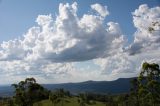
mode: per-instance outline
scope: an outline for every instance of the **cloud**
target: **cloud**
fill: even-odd
[[[99,4],[95,4],[91,5],[91,9],[96,11],[99,14],[84,14],[79,18],[77,14],[78,9],[77,6],[78,4],[76,2],[72,4],[64,4],[60,3],[59,8],[59,12],[55,19],[52,16],[52,14],[46,15],[39,15],[36,20],[37,25],[30,28],[28,30],[20,39],[15,39],[4,42],[0,44],[0,80],[5,83],[13,82],[10,79],[4,80],[5,77],[9,77],[14,78],[14,81],[21,80],[26,77],[30,76],[34,77],[43,83],[74,82],[78,81],[91,80],[113,80],[122,77],[127,77],[136,76],[139,72],[139,68],[143,61],[155,61],[160,64],[159,56],[160,48],[160,29],[159,25],[160,15],[160,7],[156,7],[150,8],[146,5],[140,5],[138,9],[133,12],[133,23],[137,30],[134,34],[134,42],[130,44],[127,43],[127,38],[124,36],[119,24],[115,22],[106,22],[105,20],[109,14],[107,7]],[[86,67],[76,67],[77,62],[79,65],[85,61],[90,61]],[[93,68],[93,66],[97,67],[99,68]],[[153,29],[150,32],[149,29]]]
[[[132,13],[133,17],[133,23],[137,30],[136,31],[134,34],[134,42],[130,44],[125,47],[124,44],[119,48],[123,48],[124,46],[123,52],[122,52],[119,50],[112,55],[108,57],[100,58],[94,60],[94,63],[99,66],[102,72],[102,76],[110,77],[110,79],[115,79],[123,77],[131,77],[136,76],[139,74],[141,66],[142,63],[146,61],[147,62],[152,62],[160,64],[159,55],[160,57],[160,22],[160,7],[156,7],[150,8],[145,4],[141,5],[140,5],[138,9],[137,9]],[[126,41],[121,42],[123,43]]]
[[[134,25],[135,26],[137,30],[134,34],[134,41],[127,49],[127,53],[128,51],[130,55],[132,55],[145,52],[149,52],[153,50],[160,49],[160,8],[159,6],[151,8],[150,8],[145,4],[141,5],[140,5],[138,9],[137,9],[132,13],[133,17],[133,21]]]
[[[24,38],[20,39],[11,40],[7,42],[3,42],[1,45],[0,56],[0,60],[22,60],[35,61],[40,59],[41,60],[46,60],[54,62],[66,62],[83,61],[98,58],[104,56],[108,56],[113,53],[114,48],[115,49],[119,49],[120,45],[119,47],[114,46],[116,45],[123,42],[123,36],[120,28],[118,23],[110,22],[107,23],[107,26],[104,25],[105,21],[100,16],[92,14],[84,14],[81,19],[77,15],[77,4],[76,2],[70,5],[69,3],[63,4],[61,3],[59,6],[59,13],[55,20],[54,21],[51,15],[39,15],[36,20],[38,26],[30,28],[26,34],[25,33]],[[93,10],[93,8],[99,12],[105,17],[107,13],[107,9],[106,11],[103,10],[107,7],[103,7],[99,4],[95,4],[91,6]]]
[[[1,72],[5,76],[16,76],[14,77],[22,76],[18,78],[20,79],[25,76],[35,76],[43,82],[47,77],[48,81],[53,81],[53,78],[55,82],[74,80],[74,78],[80,77],[78,69],[75,69],[73,62],[84,61],[102,57],[110,56],[112,54],[116,52],[115,49],[119,50],[122,47],[124,39],[122,32],[118,23],[112,22],[108,22],[106,26],[104,21],[105,17],[108,13],[107,8],[102,6],[99,4],[91,5],[92,9],[96,10],[101,16],[94,14],[85,14],[81,17],[77,17],[77,4],[76,2],[70,5],[69,3],[64,4],[60,3],[59,8],[59,12],[55,19],[53,19],[51,14],[47,15],[39,15],[36,20],[37,25],[32,27],[25,33],[21,39],[15,39],[4,42],[0,44],[0,66],[8,66],[1,68]],[[87,75],[85,79],[87,80],[90,73],[82,72]],[[91,73],[98,73],[95,71]]]
[[[91,4],[91,8],[99,13],[102,17],[107,17],[105,16],[109,15],[109,11],[107,10],[107,6],[104,6],[104,7],[101,5],[97,3],[92,5]]]
[[[160,53],[159,55],[160,50],[152,50],[152,52],[148,53],[149,52],[145,52],[135,55],[129,55],[125,53],[118,53],[109,57],[103,58],[94,59],[94,63],[100,67],[99,69],[100,73],[99,76],[101,76],[100,80],[101,79],[114,80],[120,78],[125,78],[134,77],[139,75],[141,68],[141,64],[142,66],[143,62],[147,62],[160,64],[160,58],[159,60]]]
[[[133,72],[135,71],[131,69],[133,69],[131,60],[129,60],[129,58],[123,54],[120,53],[106,58],[99,59],[95,59],[95,63],[98,65],[100,65],[103,71],[102,73],[105,74],[113,74],[128,73]]]
[[[0,50],[1,48],[0,53],[0,60],[18,60],[24,58],[25,54],[25,52],[22,46],[22,41],[18,39],[14,39],[16,40],[10,40],[6,42],[3,42],[0,46]]]

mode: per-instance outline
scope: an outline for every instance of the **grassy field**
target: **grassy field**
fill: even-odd
[[[62,106],[80,106],[80,104],[78,102],[78,98],[76,97],[72,98],[68,98],[66,100],[68,101],[63,103],[64,105]],[[44,100],[40,102],[34,104],[33,106],[54,106],[50,100]],[[85,104],[85,106],[107,106],[103,103],[101,102],[94,101],[94,103],[90,104]],[[56,106],[61,106],[61,102],[55,105]]]

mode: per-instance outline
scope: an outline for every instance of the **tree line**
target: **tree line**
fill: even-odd
[[[89,105],[96,104],[96,101],[102,102],[107,106],[160,106],[160,68],[158,64],[154,63],[150,63],[144,62],[142,65],[141,70],[138,76],[138,77],[135,78],[131,80],[131,85],[130,92],[125,94],[120,94],[116,95],[108,94],[107,95],[91,93],[85,92],[87,93],[81,93],[77,95],[72,95],[69,91],[62,89],[57,89],[53,91],[48,90],[41,85],[37,83],[35,79],[33,78],[27,78],[23,81],[21,81],[17,84],[11,84],[14,88],[14,94],[15,94],[12,98],[6,99],[8,105],[11,106],[33,106],[34,103],[44,100],[48,99],[52,102],[53,106],[56,106],[56,104],[60,104],[61,106],[65,106],[65,104],[69,102],[67,98],[77,97],[77,101],[79,104],[79,106],[85,106]]]

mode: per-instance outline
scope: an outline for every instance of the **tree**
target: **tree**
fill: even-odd
[[[58,89],[57,92],[58,98],[59,96],[59,101],[61,102],[61,106],[63,106],[65,99],[64,100],[65,94],[65,93],[64,89]]]
[[[14,95],[15,103],[19,106],[32,106],[34,102],[41,101],[39,100],[47,99],[49,94],[49,91],[41,86],[41,85],[35,82],[37,81],[33,78],[26,78],[25,81],[21,81],[17,84],[12,84],[12,85],[15,89],[15,97]]]
[[[84,94],[79,94],[79,98],[81,99],[78,99],[78,102],[80,106],[86,106],[85,103],[86,99],[85,101],[85,97]]]
[[[61,103],[61,106],[65,105],[64,104],[64,102],[68,102],[66,99],[66,97],[70,97],[70,92],[68,91],[63,90],[65,89],[58,89],[53,92],[51,92],[49,98],[52,102],[54,106],[59,103]]]
[[[159,31],[156,29],[159,27],[160,27],[160,23],[156,21],[151,23],[153,24],[149,27],[148,26],[148,31],[151,33],[155,31]],[[156,28],[156,27],[157,27],[157,28]]]
[[[142,69],[138,78],[139,84],[138,92],[140,97],[141,97],[142,103],[142,105],[144,100],[148,100],[149,102],[149,104],[153,104],[153,106],[154,106],[159,103],[160,103],[160,72],[159,65],[154,63],[149,63],[145,62],[144,64],[143,62]]]
[[[51,92],[49,96],[49,100],[51,101],[54,106],[56,106],[56,105],[59,101],[58,102],[58,97],[55,93]]]
[[[139,89],[139,83],[137,79],[138,78],[135,78],[132,80],[131,81],[132,86],[130,90],[131,91],[130,95],[131,93],[131,97],[134,101],[136,106],[140,106],[139,101],[138,91]]]

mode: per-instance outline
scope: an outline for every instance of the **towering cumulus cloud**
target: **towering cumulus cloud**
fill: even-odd
[[[23,39],[17,39],[2,43],[1,46],[1,54],[0,59],[3,60],[29,60],[31,61],[40,59],[44,60],[48,60],[54,62],[64,62],[81,61],[88,60],[101,57],[104,56],[110,55],[111,54],[113,49],[117,49],[117,43],[121,43],[124,41],[121,41],[123,37],[119,26],[118,23],[110,22],[105,27],[104,23],[104,19],[108,12],[107,8],[104,7],[99,4],[97,4],[91,5],[92,9],[96,10],[101,15],[94,15],[84,14],[82,18],[77,17],[77,3],[74,3],[71,5],[67,4],[60,4],[59,7],[59,14],[56,19],[57,20],[53,20],[51,15],[39,15],[36,20],[37,24],[38,22],[38,27],[33,27],[29,29],[28,33],[25,34]],[[116,42],[116,45],[114,45],[114,42]]]
[[[91,5],[91,9],[97,13],[95,14],[85,14],[84,13],[82,17],[78,17],[77,12],[77,4],[76,2],[72,4],[59,4],[59,12],[55,19],[53,19],[51,14],[47,15],[39,15],[36,20],[38,25],[30,28],[27,33],[22,36],[24,37],[20,39],[16,39],[4,42],[0,46],[0,78],[8,76],[15,78],[16,77],[15,81],[24,77],[29,76],[34,76],[43,83],[50,82],[54,79],[55,82],[74,81],[78,81],[80,77],[84,75],[84,79],[89,79],[98,78],[95,80],[107,79],[107,75],[113,75],[117,76],[110,79],[118,78],[120,74],[116,73],[122,73],[125,77],[124,73],[129,73],[129,75],[135,75],[132,69],[137,69],[138,65],[135,65],[141,63],[144,58],[135,63],[136,60],[141,54],[138,54],[147,51],[159,49],[160,45],[160,22],[160,7],[149,8],[147,5],[142,5],[132,13],[133,15],[133,20],[134,24],[137,29],[134,35],[134,42],[131,44],[126,46],[127,38],[124,37],[120,27],[118,23],[114,22],[105,22],[105,19],[109,12],[106,7],[96,3],[96,4]],[[92,65],[91,66],[95,65],[100,68],[92,71],[80,71],[83,75],[79,76],[80,70],[88,70],[86,69],[80,69],[76,68],[76,63],[82,63],[85,61],[91,61]],[[103,72],[106,77],[101,77]],[[135,54],[139,56],[129,56]],[[158,56],[160,54],[154,54],[154,56]],[[149,57],[147,53],[146,55]]]
[[[124,47],[123,52],[118,52],[111,56],[103,58],[95,59],[95,64],[97,64],[101,67],[102,73],[109,76],[110,74],[111,79],[122,77],[136,76],[139,72],[142,62],[146,61],[149,62],[155,62],[159,64],[160,64],[160,58],[159,60],[160,54],[160,7],[156,7],[150,8],[145,4],[141,5],[140,4],[139,8],[132,12],[133,17],[133,21],[135,28],[136,26],[136,31],[133,36],[134,36],[134,41],[130,44]]]
[[[129,54],[132,55],[143,52],[148,52],[152,50],[160,49],[160,7],[149,8],[145,3],[144,5],[140,5],[138,9],[137,9],[132,13],[133,15],[133,21],[134,25],[137,29],[137,30],[134,35],[134,41],[128,49]]]

